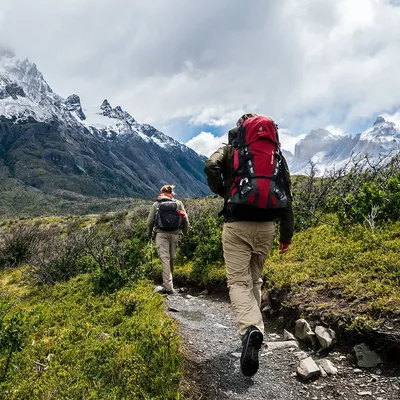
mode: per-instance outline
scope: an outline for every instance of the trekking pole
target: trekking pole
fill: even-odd
[[[150,243],[150,266],[153,267],[153,238],[151,234]]]

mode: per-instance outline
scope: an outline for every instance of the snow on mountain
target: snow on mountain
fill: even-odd
[[[80,97],[75,93],[65,99],[54,92],[35,65],[27,59],[21,60],[9,51],[4,51],[0,50],[0,163],[10,175],[35,188],[48,191],[62,189],[87,195],[104,196],[132,196],[149,197],[158,191],[159,187],[168,182],[175,182],[180,195],[199,196],[210,193],[203,171],[204,165],[204,158],[191,149],[147,124],[141,124],[119,106],[113,107],[106,99],[99,107],[87,108],[82,106]]]
[[[53,120],[58,120],[88,130],[94,134],[100,133],[103,137],[114,138],[118,135],[134,135],[146,142],[152,142],[165,149],[178,147],[185,151],[187,150],[185,146],[149,125],[139,123],[128,113],[119,106],[113,108],[106,98],[100,107],[83,108],[79,96],[74,94],[65,99],[53,92],[53,91],[35,65],[27,59],[23,60],[18,59],[13,52],[6,51],[0,54],[0,115],[22,121],[31,118],[39,122],[47,122]]]
[[[400,131],[393,122],[387,121],[381,116],[378,116],[373,126],[364,132],[353,137],[350,135],[336,135],[324,129],[319,129],[311,132],[302,140],[296,144],[294,157],[290,160],[289,165],[292,173],[303,174],[308,172],[310,168],[310,161],[315,163],[320,174],[326,170],[343,166],[353,157],[358,158],[368,154],[371,161],[374,162],[386,157],[390,157],[400,152]]]
[[[82,107],[79,96],[74,94],[65,99],[60,96],[53,91],[35,65],[27,59],[23,60],[18,59],[12,52],[0,50],[0,115],[16,122],[33,120],[40,122],[60,121],[78,131],[89,132],[94,136],[103,140],[122,140],[126,138],[132,138],[157,147],[168,152],[180,151],[191,155],[191,149],[159,131],[150,125],[138,123],[131,115],[119,106],[113,108],[108,101],[104,100],[100,107],[88,108]],[[310,132],[294,145],[294,154],[285,152],[292,173],[304,173],[309,169],[310,161],[316,163],[320,173],[327,169],[344,165],[352,155],[359,155],[368,154],[374,160],[399,152],[400,140],[400,132],[394,122],[387,121],[384,117],[379,116],[371,128],[356,136],[346,135],[336,130],[332,132],[328,129],[318,129]],[[294,143],[297,138],[282,130],[282,144]]]

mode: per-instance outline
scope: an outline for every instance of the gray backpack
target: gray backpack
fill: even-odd
[[[176,200],[170,199],[172,200],[161,200],[157,210],[155,222],[156,227],[164,231],[173,231],[179,229],[181,224],[181,217],[178,212],[178,206]]]

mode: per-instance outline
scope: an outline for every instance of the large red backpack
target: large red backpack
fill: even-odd
[[[277,209],[286,207],[288,200],[287,185],[284,174],[282,157],[276,124],[270,118],[262,116],[257,116],[246,119],[239,128],[237,139],[234,143],[233,172],[233,182],[230,188],[228,203],[242,204],[256,207],[262,209]]]

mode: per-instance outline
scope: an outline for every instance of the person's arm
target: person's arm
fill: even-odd
[[[285,209],[281,214],[280,219],[280,234],[279,243],[280,241],[279,250],[282,254],[288,250],[289,250],[294,230],[294,223],[292,203],[291,186],[291,180],[289,170],[285,159],[283,156],[283,162],[284,178],[286,186],[286,190],[288,197],[288,203]]]
[[[188,233],[190,226],[189,219],[186,211],[182,202],[180,201],[178,201],[178,213],[180,214],[182,222],[182,233],[186,236]]]
[[[154,203],[150,210],[150,212],[147,221],[147,234],[150,240],[152,234],[155,222],[155,218],[157,209],[157,203],[158,202]]]
[[[216,152],[214,152],[206,162],[204,171],[205,171],[207,178],[208,184],[212,192],[224,197],[224,190],[222,170],[224,164],[224,160],[226,156],[227,145],[219,148]]]

